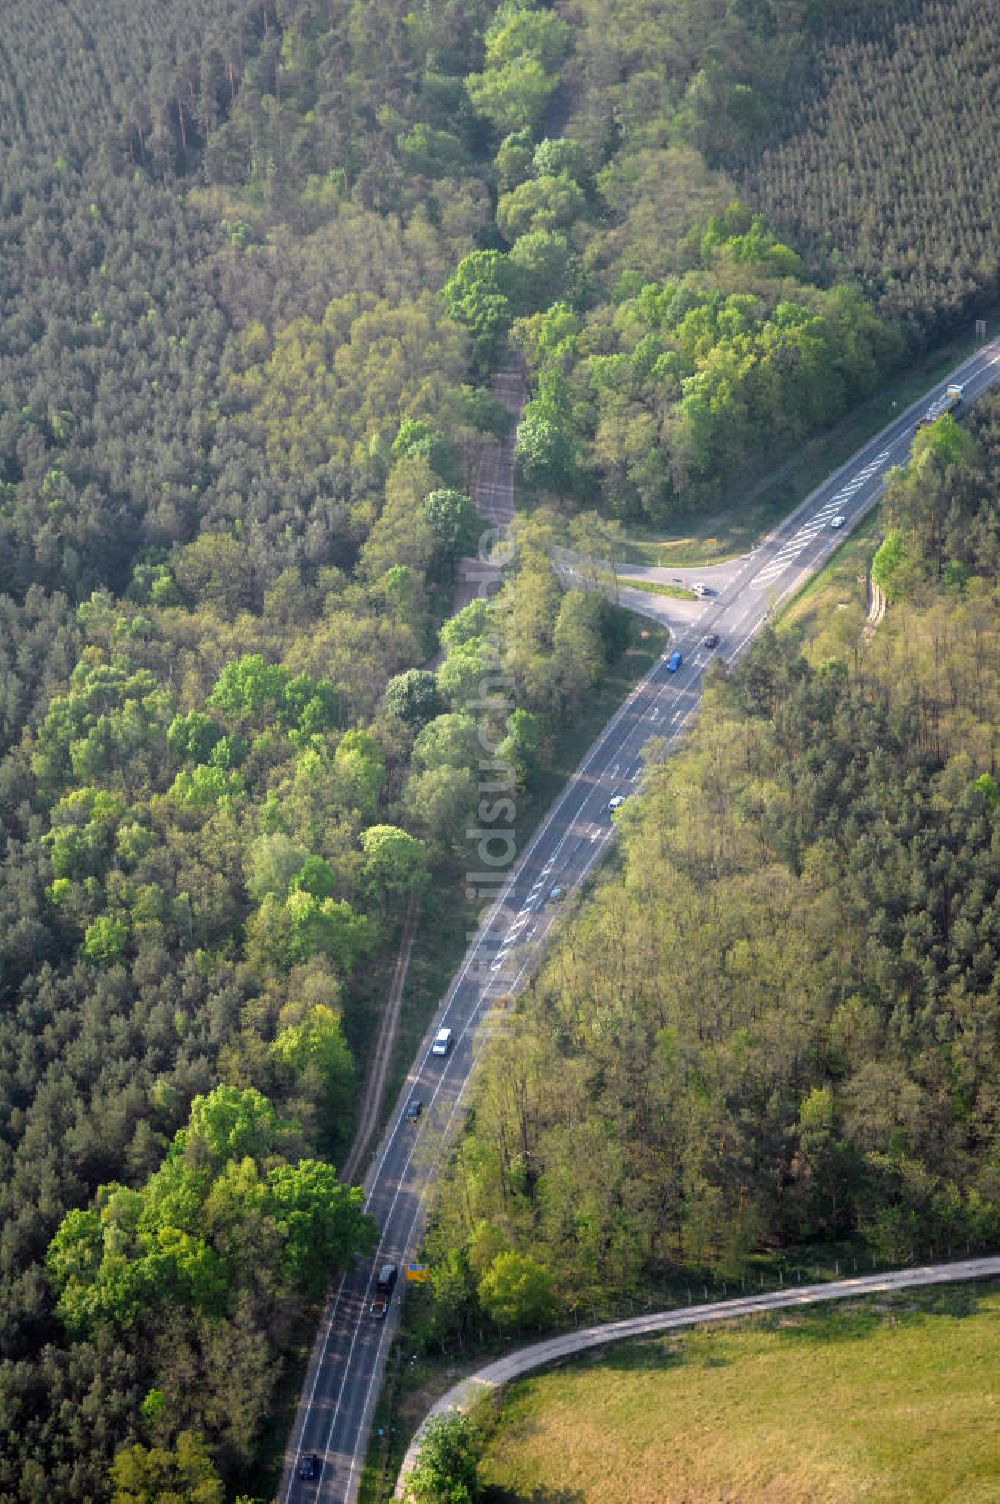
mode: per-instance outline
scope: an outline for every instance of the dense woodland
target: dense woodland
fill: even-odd
[[[887,500],[895,605],[867,648],[858,634],[837,656],[811,655],[792,631],[766,634],[729,677],[717,675],[685,751],[648,769],[645,791],[621,811],[621,872],[608,877],[567,928],[508,1028],[489,1046],[469,1130],[450,1169],[431,1234],[439,1330],[488,1319],[508,1329],[646,1294],[673,1271],[699,1266],[732,1279],[752,1252],[851,1244],[891,1264],[994,1245],[1000,1236],[998,755],[1000,399],[978,403],[965,434],[951,420],[921,436],[913,462],[895,477]]]
[[[799,5],[796,0],[582,0],[577,6],[432,0],[100,0],[90,6],[10,0],[0,32],[0,1499],[123,1502],[172,1485],[210,1500],[255,1487],[262,1428],[326,1267],[369,1245],[370,1229],[332,1173],[347,1146],[364,1054],[407,904],[428,889],[459,890],[479,753],[469,688],[500,665],[514,687],[497,732],[518,789],[530,790],[551,745],[626,640],[619,614],[557,582],[545,554],[546,525],[523,523],[498,597],[447,618],[457,560],[480,535],[470,502],[481,445],[510,424],[487,379],[514,351],[532,386],[518,451],[527,496],[653,521],[705,504],[717,486],[832,420],[903,356],[914,331],[938,329],[996,286],[983,258],[949,301],[938,296],[949,251],[931,240],[905,306],[843,247],[831,247],[765,192],[762,164],[809,129],[837,90],[844,48],[891,47],[881,3]],[[896,592],[915,589],[924,559],[921,508],[902,485],[884,574]],[[942,522],[936,547],[955,587],[986,570],[990,523]],[[965,33],[936,19],[951,86],[964,86]]]
[[[755,156],[740,176],[747,192],[804,254],[833,269],[849,269],[883,309],[899,316],[914,334],[945,329],[959,311],[996,302],[998,263],[996,240],[988,228],[1000,215],[1000,185],[996,172],[995,105],[1000,69],[995,42],[998,17],[995,5],[966,0],[946,4],[933,1],[920,7],[893,7],[900,20],[877,38],[860,33],[817,54],[815,84],[783,121],[782,139]]]

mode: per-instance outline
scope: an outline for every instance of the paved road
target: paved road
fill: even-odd
[[[487,519],[498,526],[508,525],[512,521],[514,513],[513,492],[513,478],[516,463],[512,433],[509,441],[488,441],[483,445],[476,483],[476,507]],[[519,365],[509,365],[497,372],[492,383],[493,395],[502,401],[514,418],[520,419],[526,395],[523,371]]]
[[[403,1481],[416,1459],[422,1428],[434,1416],[467,1409],[483,1395],[536,1370],[608,1343],[701,1325],[747,1317],[779,1309],[902,1291],[920,1286],[1000,1277],[1000,1255],[813,1284],[796,1286],[769,1293],[665,1311],[608,1323],[570,1333],[514,1351],[463,1379],[434,1404],[408,1448],[397,1483],[396,1496],[401,1496]]]
[[[466,1083],[504,994],[516,992],[534,967],[562,910],[561,892],[579,886],[607,849],[614,832],[608,801],[638,789],[645,743],[655,736],[670,750],[698,706],[703,674],[716,652],[731,662],[746,648],[772,606],[819,566],[850,527],[876,503],[887,468],[905,461],[917,417],[945,385],[944,381],[878,435],[800,506],[739,565],[729,583],[703,602],[672,644],[683,652],[683,665],[674,673],[660,660],[606,726],[528,843],[507,881],[498,889],[496,869],[473,858],[471,878],[489,912],[473,938],[421,1048],[365,1181],[369,1207],[383,1233],[376,1256],[347,1275],[330,1297],[314,1347],[278,1493],[279,1504],[353,1504],[399,1301],[383,1323],[367,1315],[377,1266],[388,1259],[402,1265],[418,1246],[423,1224],[423,1194],[444,1154],[448,1132],[459,1121]],[[994,341],[946,378],[966,383],[969,399],[1000,378],[1000,341]],[[445,1060],[429,1054],[433,1031],[443,1023],[454,1030],[454,1048]],[[322,1459],[319,1483],[298,1480],[297,1458],[315,1452]],[[416,1129],[401,1119],[405,1100],[416,1090],[428,1106]],[[701,641],[709,631],[719,634],[719,647],[707,650]],[[831,516],[846,518],[842,531],[829,528]]]

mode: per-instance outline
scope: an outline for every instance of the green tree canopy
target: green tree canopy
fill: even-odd
[[[497,223],[508,241],[514,241],[533,232],[553,232],[567,229],[584,213],[586,206],[585,196],[579,186],[566,173],[545,175],[530,179],[501,197],[497,210]]]
[[[411,669],[394,677],[387,686],[383,698],[383,706],[411,727],[417,729],[438,714],[442,708],[442,700],[436,676],[428,670]]]
[[[427,494],[421,506],[421,516],[429,527],[433,538],[439,566],[448,577],[452,576],[459,557],[475,553],[479,537],[483,529],[483,521],[467,495],[455,489],[439,489]]]
[[[447,651],[474,638],[486,636],[493,623],[493,609],[489,598],[479,596],[462,608],[442,624],[439,635],[441,644]]]
[[[100,965],[111,965],[121,960],[124,955],[128,940],[128,925],[121,919],[111,915],[101,915],[86,927],[82,948],[83,954],[90,960]]]
[[[551,1278],[545,1269],[532,1258],[513,1251],[498,1253],[480,1280],[478,1290],[481,1305],[494,1322],[504,1327],[541,1326],[552,1320],[558,1306]]]
[[[517,279],[507,256],[497,250],[476,250],[464,257],[442,289],[442,297],[450,317],[469,331],[480,366],[489,367],[498,361],[503,350],[514,314]]]
[[[473,1504],[478,1497],[477,1470],[481,1442],[477,1428],[468,1416],[457,1414],[433,1417],[422,1430],[415,1464],[407,1478],[403,1497],[407,1504]]]
[[[420,891],[427,879],[427,861],[425,843],[396,826],[381,824],[368,827],[362,834],[361,843],[365,856],[363,871],[365,880],[371,889],[381,895],[411,895]]]
[[[183,1504],[224,1504],[225,1488],[213,1464],[204,1440],[194,1432],[182,1430],[172,1448],[148,1447],[138,1444],[121,1449],[117,1454],[110,1470],[111,1504]]]
[[[177,1133],[163,1162],[138,1192],[113,1184],[99,1187],[95,1208],[69,1211],[50,1243],[45,1266],[57,1293],[59,1314],[69,1329],[80,1334],[106,1323],[123,1330],[175,1308],[217,1317],[234,1311],[247,1284],[276,1282],[290,1298],[313,1297],[334,1268],[345,1266],[353,1252],[371,1248],[375,1227],[363,1209],[363,1194],[338,1183],[333,1167],[306,1159],[292,1166],[274,1152],[280,1126],[271,1104],[259,1091],[224,1086],[194,1100],[187,1128]],[[290,1065],[309,1056],[324,1068],[331,1066],[335,1042],[327,1019],[313,1016],[297,1035],[287,1036],[278,1054]]]

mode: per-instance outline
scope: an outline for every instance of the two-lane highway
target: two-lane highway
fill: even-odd
[[[683,655],[675,672],[660,660],[610,721],[535,832],[507,882],[499,890],[485,877],[471,879],[494,901],[466,953],[418,1055],[365,1181],[369,1207],[382,1233],[377,1255],[348,1274],[330,1297],[315,1344],[286,1457],[278,1504],[353,1504],[398,1306],[398,1294],[385,1321],[368,1314],[378,1266],[387,1260],[402,1265],[417,1249],[423,1225],[423,1196],[438,1167],[462,1108],[466,1084],[501,995],[517,992],[536,963],[562,907],[561,895],[579,886],[604,853],[614,832],[610,800],[637,789],[645,744],[655,736],[670,749],[698,705],[703,672],[716,652],[730,663],[744,650],[775,604],[818,568],[853,524],[876,503],[889,467],[905,462],[917,418],[946,383],[942,383],[895,420],[808,498],[748,556],[728,583],[670,645]],[[967,402],[1000,378],[1000,341],[982,348],[946,379],[964,384]],[[453,1029],[453,1048],[444,1059],[429,1052],[434,1031],[443,1024]],[[320,1460],[318,1481],[299,1479],[299,1458],[312,1453]],[[426,1107],[417,1125],[404,1120],[405,1101],[416,1092]],[[719,637],[716,648],[703,645],[709,632]]]

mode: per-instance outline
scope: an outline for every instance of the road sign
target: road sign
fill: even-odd
[[[407,1264],[405,1267],[405,1276],[407,1281],[412,1282],[425,1282],[429,1280],[429,1266],[426,1264]]]

